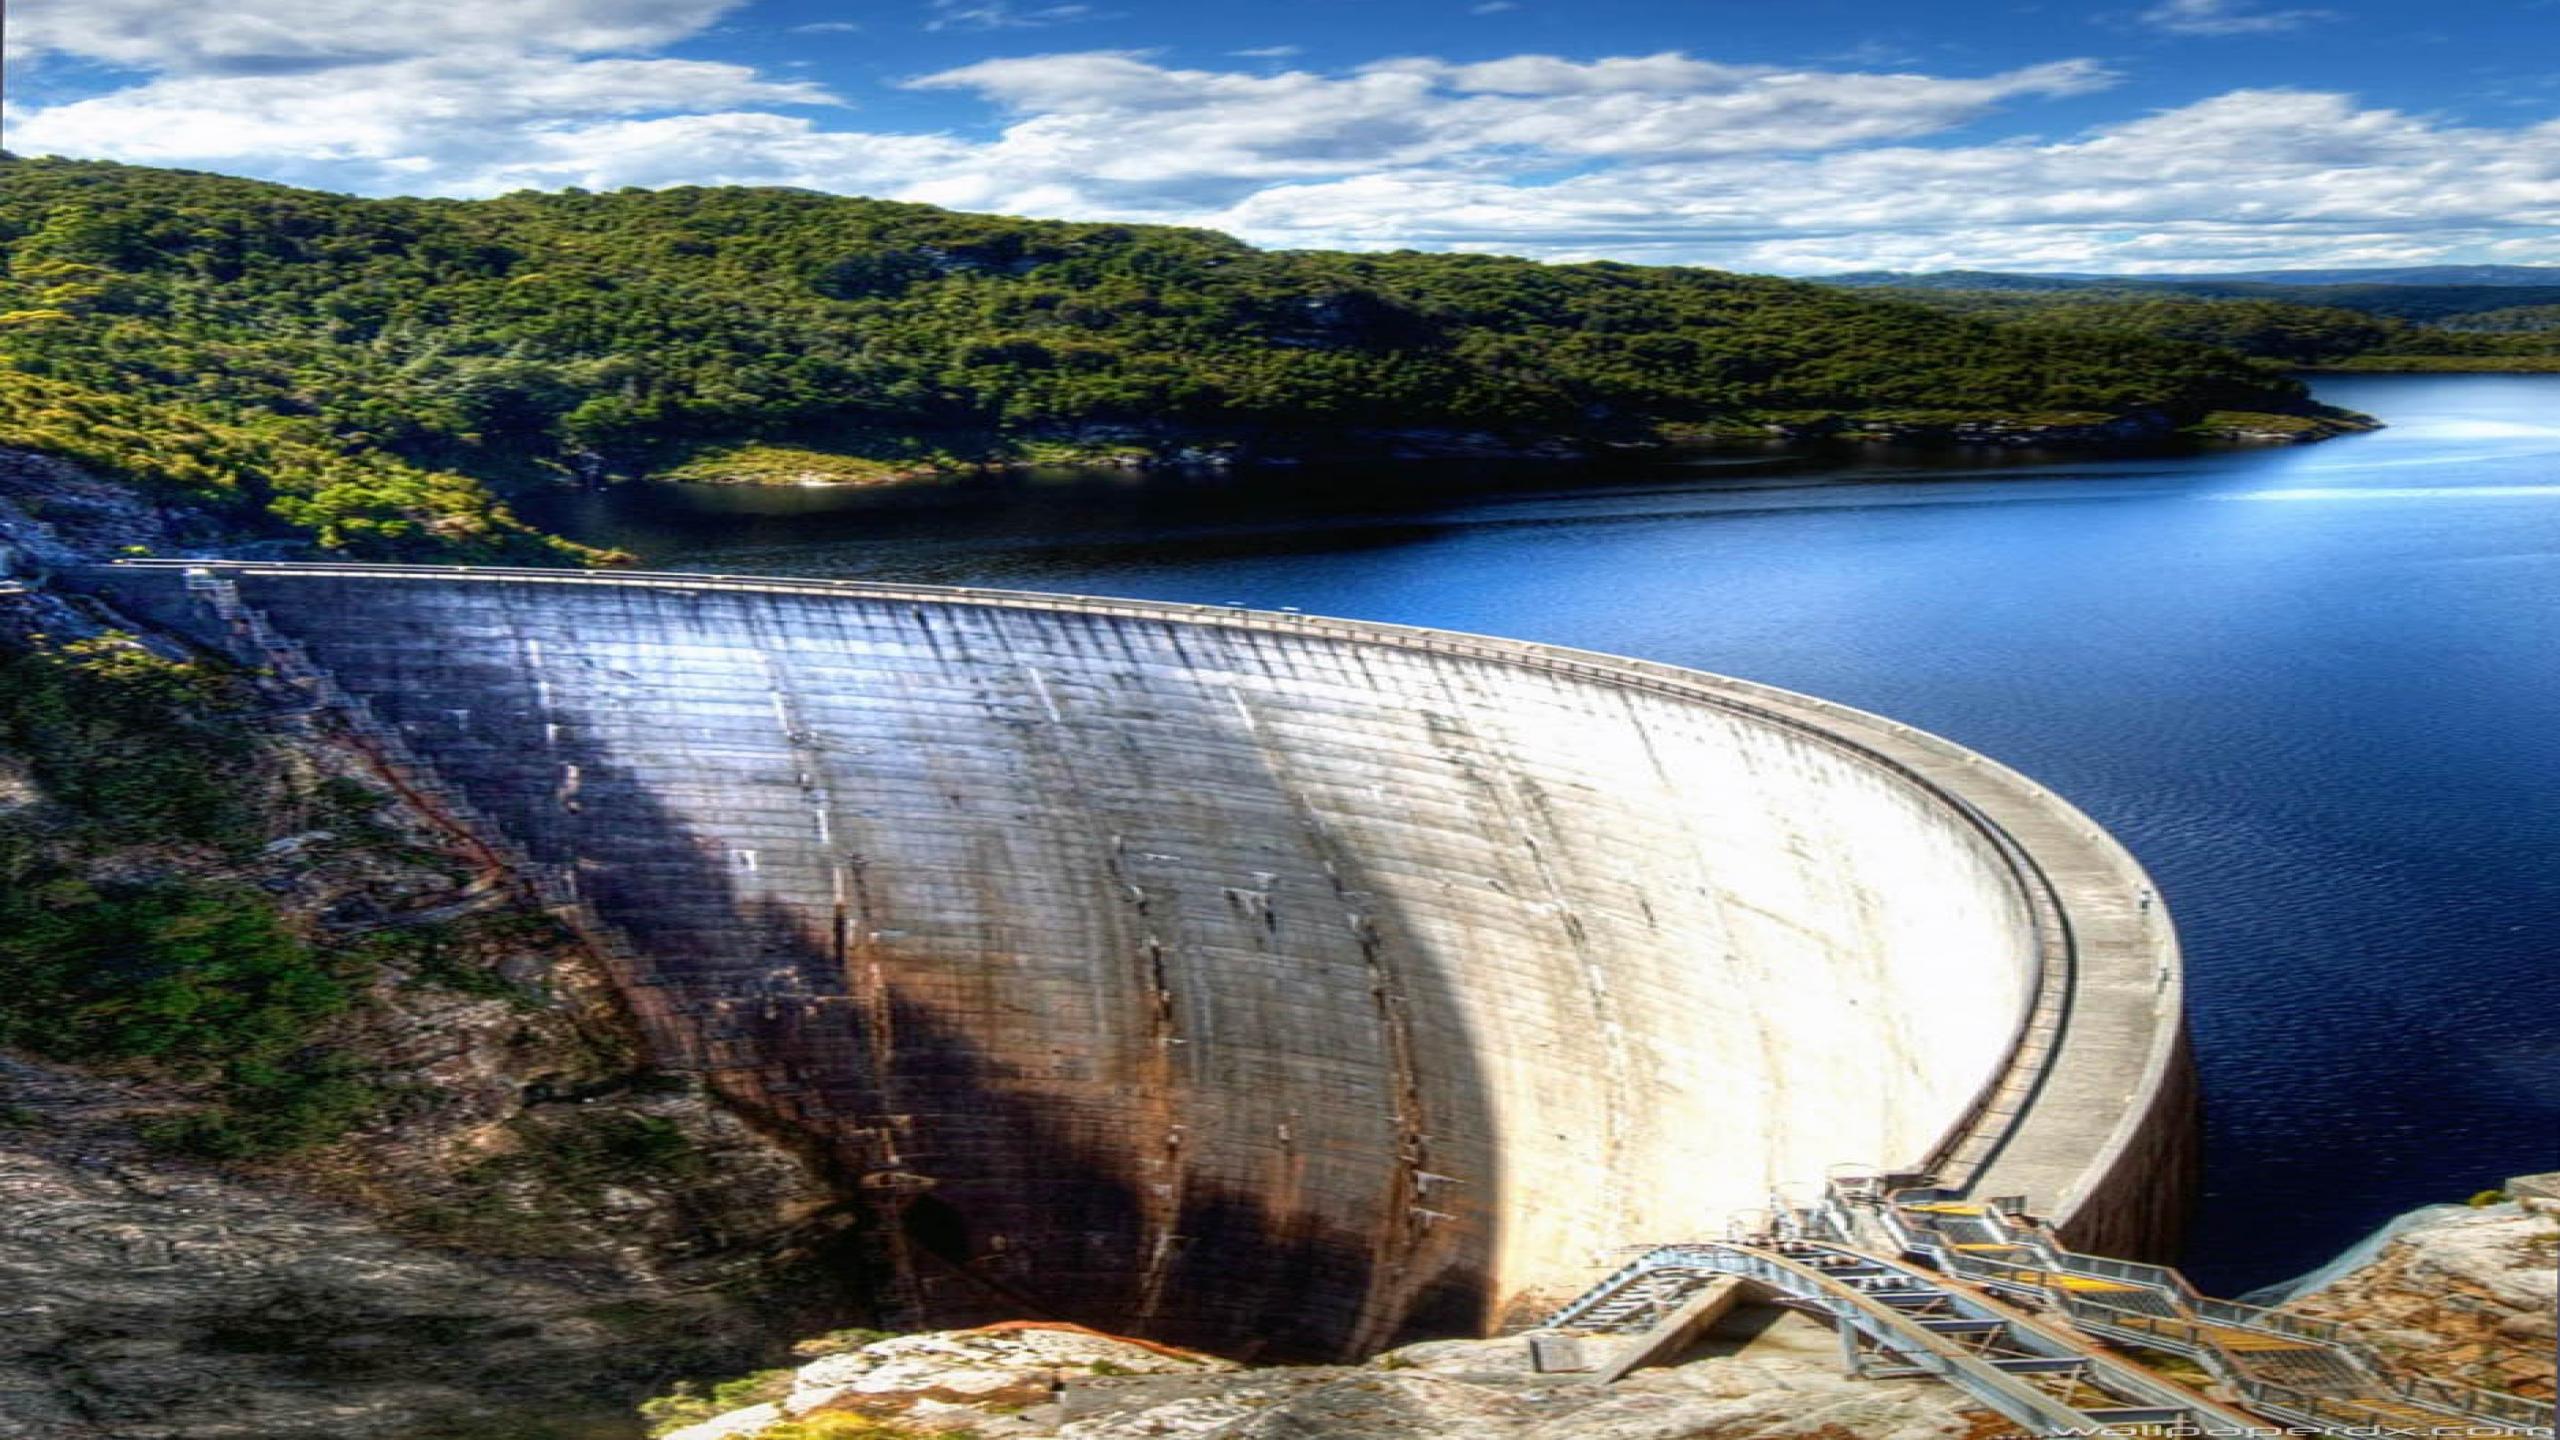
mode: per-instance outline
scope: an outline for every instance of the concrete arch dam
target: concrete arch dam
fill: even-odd
[[[280,655],[385,729],[601,931],[660,1056],[823,1154],[877,1211],[878,1256],[911,1324],[950,1324],[1037,1311],[1182,1343],[1299,1357],[1362,1353],[1418,1333],[1479,1333],[1578,1291],[1614,1247],[1720,1233],[1730,1215],[1841,1166],[1926,1166],[2035,1203],[2084,1248],[2145,1249],[2173,1224],[2189,1129],[2174,942],[2131,859],[2067,805],[1979,755],[1874,716],[1737,680],[1555,648],[1384,626],[1178,605],[780,580],[400,567],[141,564],[93,571],[88,583],[152,618],[266,664]]]

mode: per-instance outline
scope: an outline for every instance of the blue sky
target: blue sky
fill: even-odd
[[[2460,261],[2560,262],[2560,0],[2130,0],[2118,6],[1984,0],[1918,5],[1855,0],[1299,0],[1286,4],[1100,0],[18,0],[11,5],[8,143],[13,150],[197,167],[372,194],[474,195],[570,185],[783,184],[1025,214],[1212,225],[1267,245],[1452,248],[1811,273],[1870,267],[2149,270]]]

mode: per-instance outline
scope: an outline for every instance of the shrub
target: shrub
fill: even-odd
[[[42,639],[0,646],[0,746],[21,753],[48,797],[103,839],[126,843],[243,843],[249,839],[254,748],[238,715],[246,696],[234,678],[206,663],[166,659],[119,633],[56,644]]]
[[[146,1138],[171,1148],[225,1160],[273,1155],[336,1139],[373,1112],[379,1094],[347,1061],[313,1044],[318,1028],[355,998],[343,961],[307,945],[286,929],[267,897],[250,890],[171,881],[104,891],[59,873],[0,893],[0,1042],[54,1058],[85,1063],[148,1062],[174,1075],[210,1082],[210,1108],[146,1125]]]

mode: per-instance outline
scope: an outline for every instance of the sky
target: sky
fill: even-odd
[[[783,185],[1033,216],[1207,225],[1271,247],[1451,249],[1814,274],[1873,268],[2142,271],[2478,262],[2560,264],[2560,0],[1899,0],[268,0],[10,0],[5,144],[13,151],[189,167],[372,195],[474,196],[571,186]]]

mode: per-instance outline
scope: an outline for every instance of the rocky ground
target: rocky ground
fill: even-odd
[[[1602,1389],[1581,1375],[1533,1375],[1523,1339],[1429,1342],[1389,1352],[1360,1367],[1251,1368],[1068,1327],[1027,1325],[901,1337],[868,1344],[768,1377],[755,1401],[663,1432],[667,1440],[821,1440],[827,1437],[969,1435],[981,1440],[1636,1440],[1955,1440],[2005,1433],[2006,1426],[1945,1388],[1914,1381],[1859,1381],[1838,1373],[1829,1334],[1793,1316],[1748,1311],[1733,1340],[1710,1340],[1694,1357]]]
[[[172,1155],[140,1138],[150,1121],[197,1107],[197,1092],[166,1077],[95,1072],[0,1055],[0,1434],[30,1440],[284,1440],[288,1437],[629,1435],[631,1401],[673,1372],[752,1364],[780,1327],[813,1328],[830,1314],[810,1274],[822,1270],[835,1197],[812,1169],[697,1092],[643,1064],[592,957],[447,850],[417,817],[389,804],[365,822],[387,830],[358,846],[327,830],[297,832],[228,877],[260,885],[313,932],[389,938],[362,1003],[325,1037],[361,1063],[388,1101],[354,1136],[314,1152],[228,1165]],[[301,738],[296,760],[323,768],[350,764],[317,736]],[[0,777],[11,804],[41,804],[21,774]],[[184,866],[184,857],[120,856],[119,865]],[[758,1304],[779,1289],[801,1303]]]
[[[2383,1358],[2409,1375],[2446,1380],[2547,1400],[2554,1394],[2555,1297],[2560,1297],[2560,1214],[2552,1207],[2506,1203],[2449,1212],[2420,1222],[2393,1238],[2370,1263],[2282,1308],[2345,1323]]]

